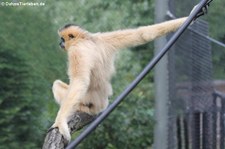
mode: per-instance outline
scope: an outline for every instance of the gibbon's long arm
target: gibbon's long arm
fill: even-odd
[[[98,34],[99,37],[106,43],[107,43],[112,46],[116,49],[120,49],[124,48],[133,47],[144,44],[153,40],[158,37],[162,36],[170,32],[176,31],[184,22],[187,18],[188,17],[183,17],[185,18],[181,18],[164,22],[162,23],[136,28],[138,29],[128,29],[111,32],[109,32]]]

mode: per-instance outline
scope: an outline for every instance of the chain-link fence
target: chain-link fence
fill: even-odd
[[[168,105],[169,110],[168,117],[169,115],[168,130],[168,149],[224,149],[224,96],[221,92],[216,91],[218,87],[224,86],[224,82],[222,81],[217,82],[213,76],[215,70],[213,69],[212,50],[225,50],[225,48],[222,43],[220,46],[208,37],[208,25],[206,21],[199,20],[187,30],[173,47],[169,53],[168,59],[169,81],[169,101]],[[184,1],[170,0],[169,5],[170,12],[176,16],[180,16],[191,9],[195,1]]]

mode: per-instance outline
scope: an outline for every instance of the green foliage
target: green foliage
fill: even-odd
[[[46,131],[47,125],[49,125],[48,118],[51,116],[47,113],[51,112],[51,107],[53,102],[50,90],[53,79],[56,77],[56,73],[60,76],[59,69],[65,65],[59,63],[65,62],[62,53],[57,52],[57,46],[55,43],[56,39],[55,32],[52,32],[51,25],[47,18],[43,18],[37,15],[36,11],[28,8],[13,8],[5,7],[0,9],[0,38],[1,42],[0,49],[0,108],[0,113],[1,117],[0,122],[1,136],[0,140],[1,148],[21,148],[22,143],[24,149],[39,148],[43,140],[43,135]],[[49,107],[47,103],[52,103]]]
[[[206,18],[209,23],[209,35],[215,39],[223,43],[225,43],[225,27],[222,26],[224,26],[225,14],[221,12],[224,12],[225,2],[224,0],[215,0],[217,1],[213,1],[211,6],[210,7],[209,13],[207,17]],[[225,79],[225,66],[224,68],[225,60],[225,51],[224,53],[225,48],[217,45],[217,44],[212,43],[212,50],[213,58],[212,56],[213,62],[213,67],[214,73],[213,71],[214,78],[219,79]]]
[[[209,26],[210,36],[224,43],[225,43],[224,36],[225,38],[225,28],[223,27],[224,25],[225,16],[223,12],[224,12],[225,2],[224,0],[216,0],[215,2],[214,0],[210,6],[209,13],[206,18],[209,22]]]
[[[38,108],[33,104],[29,104],[32,102],[28,99],[32,96],[29,92],[29,82],[31,78],[29,71],[27,69],[27,65],[23,61],[23,60],[18,57],[14,54],[8,49],[6,50],[1,50],[0,53],[1,58],[0,63],[0,79],[1,83],[0,92],[1,97],[0,98],[0,112],[1,118],[0,123],[1,133],[2,135],[0,141],[2,147],[7,148],[14,148],[18,146],[20,142],[26,143],[28,138],[23,136],[26,134],[29,136],[32,136],[32,128],[28,127],[33,119],[33,114],[29,111],[33,108]],[[12,140],[16,140],[19,141],[11,143]],[[35,144],[29,144],[32,146]]]

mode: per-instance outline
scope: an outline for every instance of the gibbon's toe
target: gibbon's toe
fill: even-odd
[[[60,133],[61,135],[62,133],[63,138],[67,140],[69,143],[71,139],[70,131],[68,126],[67,123],[61,122],[59,123],[54,123],[50,129],[53,128],[58,128]]]

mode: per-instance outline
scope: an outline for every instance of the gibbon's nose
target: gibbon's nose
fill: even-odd
[[[64,42],[60,42],[59,44],[61,48],[65,49],[65,47]]]

